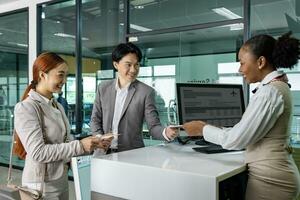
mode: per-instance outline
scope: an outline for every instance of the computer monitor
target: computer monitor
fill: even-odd
[[[179,122],[181,124],[194,120],[201,120],[213,125],[223,127],[231,127],[239,122],[245,109],[244,99],[242,85],[230,84],[200,84],[176,83],[177,91],[177,106]]]

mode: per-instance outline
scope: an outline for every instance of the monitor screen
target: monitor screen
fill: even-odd
[[[177,83],[177,99],[178,115],[180,124],[190,121],[195,120],[201,120],[213,125],[218,126],[227,127],[231,127],[239,122],[245,109],[243,93],[242,85],[224,84],[195,84]]]

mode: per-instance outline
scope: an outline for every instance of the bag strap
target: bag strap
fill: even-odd
[[[15,131],[13,131],[12,140],[10,149],[10,153],[9,166],[7,181],[7,185],[10,185],[12,181],[11,175],[12,167],[12,159],[13,151],[14,139]]]
[[[12,180],[11,176],[12,170],[12,160],[13,150],[14,140],[14,136],[16,133],[14,130],[13,132],[11,146],[10,150],[10,154],[9,167],[7,181],[7,185],[11,185]],[[42,115],[42,109],[38,102],[34,100],[32,101],[37,105],[38,111],[38,118],[40,119],[42,130],[43,137],[45,144],[46,142],[46,137],[43,130],[44,126],[44,123]],[[41,181],[41,193],[44,189],[44,183],[46,171],[46,165],[45,163],[43,169],[42,173],[43,175]]]

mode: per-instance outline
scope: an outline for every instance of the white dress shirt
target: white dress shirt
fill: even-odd
[[[128,90],[131,83],[128,83],[125,87],[121,88],[119,86],[119,80],[117,79],[115,87],[116,91],[117,91],[116,96],[115,102],[113,119],[112,126],[112,131],[114,134],[118,134],[118,128],[121,116],[121,115],[124,105],[126,99],[128,94]],[[118,137],[119,136],[115,135],[112,141],[111,146],[112,149],[117,149],[118,147]],[[167,141],[171,141],[167,138],[165,131],[167,130],[165,129],[164,129],[162,134]]]
[[[282,96],[276,88],[269,83],[274,79],[285,74],[281,71],[273,71],[266,76],[259,85],[256,90],[256,93],[252,97],[246,110],[242,117],[241,121],[232,128],[218,128],[214,126],[208,125],[204,125],[203,133],[204,139],[208,141],[213,143],[220,144],[223,148],[230,149],[242,149],[250,144],[254,143],[264,137],[273,126],[278,118],[282,113],[284,109],[284,104]]]
[[[128,94],[128,89],[131,83],[128,83],[125,87],[121,88],[120,89],[118,82],[120,81],[117,79],[115,87],[117,94],[116,92],[116,97],[115,102],[113,119],[112,124],[112,131],[115,135],[116,134],[113,139],[111,144],[111,148],[116,149],[117,149],[118,145],[118,138],[117,133],[118,135],[118,128],[122,111],[124,106],[125,101]]]
[[[56,103],[54,99],[53,96],[50,100],[42,95],[39,94],[47,103],[55,115],[58,123],[62,130],[62,133],[66,133],[67,129],[66,131],[66,125],[64,123],[63,117],[61,112],[60,111],[57,107],[57,101]]]

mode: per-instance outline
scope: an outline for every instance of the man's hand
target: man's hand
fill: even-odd
[[[172,141],[173,140],[177,137],[179,132],[179,128],[172,127],[168,126],[166,129],[166,133],[165,131],[167,138],[168,136],[168,139]]]
[[[111,143],[113,139],[115,134],[111,133],[107,133],[102,135],[97,135],[95,136],[99,138],[99,143],[98,141],[97,148],[99,148],[106,150],[104,151],[108,150],[108,149],[111,145]]]
[[[205,122],[201,121],[193,121],[185,123],[183,125],[184,130],[186,131],[189,136],[202,136],[203,134],[203,129],[206,124]]]

